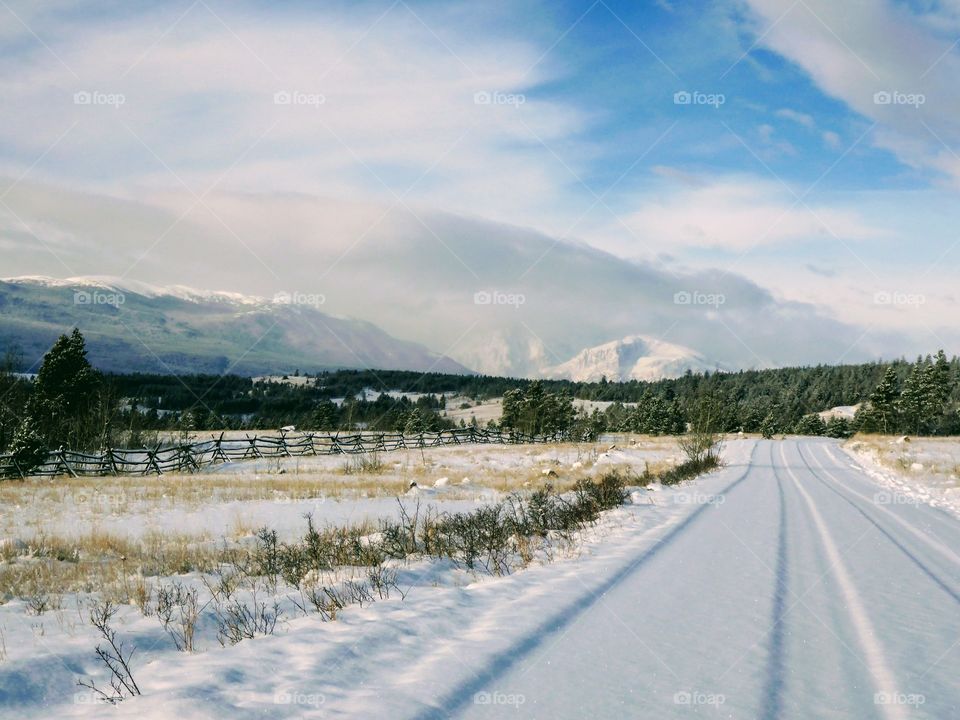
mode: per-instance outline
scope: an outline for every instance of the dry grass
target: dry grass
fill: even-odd
[[[121,528],[127,516],[176,511],[195,511],[221,503],[255,501],[290,502],[322,499],[395,497],[407,492],[412,482],[431,488],[441,476],[449,478],[443,499],[475,499],[480,488],[506,493],[550,483],[561,493],[588,476],[608,445],[582,444],[450,447],[382,453],[375,463],[354,462],[348,475],[343,472],[344,457],[290,458],[248,470],[240,464],[235,471],[141,477],[49,478],[0,483],[0,504],[7,510],[0,519],[0,603],[14,597],[31,598],[41,613],[56,609],[60,595],[75,592],[99,592],[117,602],[149,608],[155,578],[196,571],[208,572],[218,567],[237,544],[231,541],[253,535],[259,526],[240,510],[233,519],[222,543],[201,528],[195,535],[135,529],[127,534],[102,528],[114,523]],[[618,438],[618,447],[629,449],[636,442],[653,457],[647,469],[654,474],[669,467],[677,449],[675,438],[647,438],[635,436]],[[56,534],[49,528],[84,527],[80,534]],[[611,464],[604,464],[604,471],[616,468]]]
[[[345,497],[390,497],[409,487],[411,482],[431,485],[439,476],[448,475],[453,485],[465,474],[469,476],[471,485],[505,491],[520,489],[540,477],[541,469],[551,467],[548,460],[532,466],[501,469],[484,466],[484,457],[494,457],[504,451],[582,462],[586,471],[607,446],[568,443],[548,446],[543,445],[498,447],[484,446],[430,448],[422,458],[419,450],[379,454],[376,462],[364,462],[361,456],[320,458],[327,466],[318,466],[315,458],[289,458],[270,462],[266,470],[257,471],[240,468],[234,472],[213,472],[140,477],[38,478],[0,483],[0,505],[8,509],[23,506],[49,506],[86,507],[103,516],[128,515],[135,507],[138,512],[174,507],[196,509],[213,502],[280,500],[338,499]],[[629,448],[634,441],[653,452],[676,452],[675,438],[626,436],[619,446]],[[472,455],[478,456],[478,462],[466,472],[445,466],[449,462],[462,461]],[[14,530],[12,518],[0,519],[0,533]],[[572,477],[576,472],[558,467],[557,472]]]
[[[69,592],[101,592],[118,602],[145,607],[152,592],[147,578],[167,576],[196,571],[210,572],[230,557],[230,550],[211,542],[207,536],[170,533],[149,533],[136,540],[100,532],[92,532],[76,538],[48,535],[31,538],[23,548],[5,547],[0,565],[0,602],[16,597],[28,598],[32,604],[46,597],[52,599]],[[45,610],[57,609],[56,604],[49,600]]]
[[[883,435],[874,435],[858,434],[846,443],[850,449],[868,452],[878,459],[881,464],[902,474],[917,475],[912,465],[918,462],[923,465],[922,474],[934,484],[944,487],[957,487],[960,476],[960,437],[909,437],[905,439]]]

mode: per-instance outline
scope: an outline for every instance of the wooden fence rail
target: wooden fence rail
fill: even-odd
[[[491,444],[547,443],[565,440],[563,435],[533,436],[518,432],[475,428],[465,428],[409,435],[383,432],[378,433],[330,434],[281,432],[279,436],[259,436],[225,439],[222,432],[219,437],[197,442],[161,444],[151,448],[129,449],[107,449],[97,453],[71,451],[63,448],[49,454],[44,462],[33,468],[26,468],[12,455],[0,455],[0,478],[50,477],[55,476],[159,475],[170,472],[195,472],[214,464],[262,458],[383,452],[475,443]]]

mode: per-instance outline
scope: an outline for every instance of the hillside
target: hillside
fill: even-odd
[[[296,304],[297,297],[279,296],[272,300],[229,293],[204,292],[182,287],[160,288],[138,283],[122,283],[109,278],[73,278],[60,281],[42,277],[0,279],[0,349],[19,348],[28,366],[40,358],[59,334],[79,326],[89,340],[91,362],[100,369],[113,372],[192,373],[232,373],[246,375],[275,372],[312,371],[339,368],[384,368],[469,374],[469,369],[416,343],[397,339],[371,323],[329,315],[308,304]]]

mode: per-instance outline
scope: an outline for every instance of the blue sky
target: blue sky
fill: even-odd
[[[673,277],[706,272],[748,281],[786,307],[793,303],[863,339],[859,356],[909,353],[943,345],[960,352],[960,335],[953,328],[960,134],[960,8],[953,2],[778,0],[449,3],[445,2],[279,3],[196,1],[145,3],[3,0],[0,11],[0,246],[5,274],[106,274],[161,283],[183,282],[262,295],[296,281],[307,252],[318,267],[345,267],[370,232],[386,234],[397,247],[439,246],[446,254],[439,272],[474,284],[480,276],[424,218],[440,215],[489,224],[489,234],[507,237],[521,227],[548,239],[548,254],[584,246]],[[225,239],[262,267],[258,277],[231,268],[185,269],[191,253]],[[495,282],[520,284],[530,268],[505,261]],[[292,197],[324,206],[324,235],[314,234],[315,210],[289,208]],[[423,238],[402,227],[378,207],[411,213]],[[877,302],[878,292],[924,298],[911,306]],[[337,311],[372,317],[375,309],[345,302]],[[400,327],[401,332],[429,341],[440,330]],[[288,236],[291,253],[264,257]],[[674,101],[684,91],[707,103]],[[357,231],[353,218],[373,224]],[[439,344],[457,332],[447,327]]]

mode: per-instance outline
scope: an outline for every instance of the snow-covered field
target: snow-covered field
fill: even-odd
[[[40,479],[0,484],[0,613],[0,717],[100,716],[115,709],[97,702],[94,693],[75,684],[88,676],[106,687],[108,677],[93,652],[99,638],[88,617],[93,601],[107,597],[119,603],[113,626],[136,653],[137,678],[147,695],[164,687],[147,679],[159,666],[181,667],[187,658],[231,663],[246,642],[221,649],[216,620],[201,612],[191,656],[178,652],[156,613],[157,591],[176,582],[197,595],[200,605],[209,602],[214,581],[219,582],[226,550],[251,546],[260,527],[275,529],[281,543],[303,536],[308,512],[317,527],[359,527],[361,534],[376,532],[379,518],[396,519],[402,505],[408,512],[454,513],[468,511],[550,483],[563,492],[577,481],[616,468],[657,472],[680,458],[675,439],[620,436],[616,443],[513,446],[477,445],[382,453],[376,456],[328,456],[247,461],[214,466],[202,474],[114,478]],[[486,576],[436,561],[395,562],[388,570],[397,573],[391,597],[381,602],[394,610],[385,621],[389,625],[408,612],[398,594],[419,604],[442,588],[471,586]],[[275,638],[286,637],[292,649],[317,640],[308,629],[315,622],[331,628],[323,631],[335,645],[343,630],[305,615],[295,602],[282,598]],[[270,692],[268,716],[301,715],[300,703],[274,705],[280,687]],[[334,571],[323,582],[339,582],[364,575],[361,568]],[[155,717],[172,717],[177,711],[164,704],[151,709]],[[340,618],[363,617],[374,608],[349,608]],[[552,549],[560,557],[576,552],[568,542]],[[252,601],[252,590],[274,597],[262,587],[242,590],[244,601]],[[194,713],[215,716],[214,704]],[[361,459],[375,465],[358,468]]]
[[[0,668],[0,716],[14,718],[355,718],[585,718],[681,718],[693,716],[734,718],[933,720],[960,717],[960,580],[960,521],[931,503],[885,504],[875,499],[888,488],[869,475],[834,441],[816,438],[750,439],[727,443],[723,468],[682,486],[634,488],[627,504],[604,513],[595,525],[545,544],[523,568],[499,577],[423,557],[388,563],[397,576],[386,597],[344,608],[331,623],[285,599],[274,633],[221,647],[210,608],[200,615],[192,652],[179,652],[154,611],[144,614],[136,603],[120,605],[112,623],[125,646],[138,648],[131,665],[142,695],[105,707],[75,681],[85,677],[104,687],[108,676],[92,651],[99,638],[85,617],[92,593],[64,593],[58,605],[38,615],[25,599],[9,600],[0,610],[5,647]],[[481,461],[508,473],[558,481],[574,471],[586,473],[668,457],[668,448],[626,447],[584,458],[573,448],[484,448],[456,449],[429,471],[404,503],[490,503],[501,490],[486,486],[487,495],[449,497],[461,472],[482,487]],[[218,575],[189,572],[176,579],[206,598]],[[272,601],[271,588],[261,583],[257,601]],[[175,578],[152,579],[153,590]]]
[[[502,415],[502,398],[496,398],[482,401],[478,404],[470,398],[459,396],[447,398],[447,409],[441,412],[442,416],[457,422],[462,421],[469,423],[474,417],[479,424],[484,425],[490,420],[498,421]],[[591,414],[595,409],[602,412],[615,403],[611,401],[601,401],[587,400],[576,398],[573,403],[575,408],[587,414]],[[622,404],[626,407],[635,407],[636,403],[627,402]],[[461,408],[466,404],[470,406],[466,408]]]
[[[211,466],[203,474],[126,477],[34,479],[26,483],[0,483],[0,502],[6,511],[0,517],[0,541],[28,543],[43,536],[77,536],[96,533],[135,538],[151,533],[195,534],[203,538],[240,537],[267,523],[282,532],[299,531],[304,513],[311,512],[318,523],[359,523],[395,513],[397,496],[421,498],[423,502],[443,503],[445,508],[455,510],[475,506],[546,481],[563,489],[603,468],[622,465],[655,472],[677,461],[681,457],[674,438],[620,435],[610,443],[501,446],[485,445],[443,447],[382,453],[365,456],[330,455],[252,460]],[[347,466],[363,459],[376,461],[383,466],[375,471],[347,472]]]
[[[942,508],[960,516],[960,438],[859,436],[846,443],[845,448],[864,468],[873,479],[885,489],[878,497],[878,501],[893,504],[910,504],[920,502]]]

